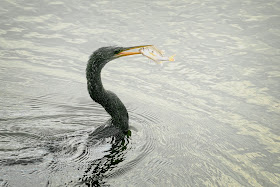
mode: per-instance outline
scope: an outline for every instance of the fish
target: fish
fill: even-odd
[[[164,56],[164,51],[162,51],[158,49],[154,46],[147,46],[149,47],[144,47],[139,50],[139,51],[142,55],[147,57],[151,59],[158,64],[162,64],[163,61],[175,61],[174,56],[176,55],[169,56],[171,57]]]

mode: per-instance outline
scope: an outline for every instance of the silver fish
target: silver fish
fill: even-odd
[[[174,56],[176,55],[169,56],[171,57],[164,56],[164,52],[158,49],[154,46],[147,46],[149,47],[144,47],[139,50],[140,53],[145,56],[151,59],[157,63],[157,64],[161,64],[164,61],[175,61]]]

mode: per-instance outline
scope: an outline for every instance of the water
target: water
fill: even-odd
[[[280,4],[278,0],[264,1],[154,1],[150,2],[140,1],[35,1],[3,0],[0,4],[0,144],[0,185],[5,186],[85,186],[94,185],[127,186],[279,186],[280,182],[280,109],[279,105],[280,55],[279,43],[280,29]],[[103,108],[91,100],[86,89],[85,69],[88,57],[97,48],[110,45],[127,46],[152,44],[166,51],[167,55],[177,54],[176,61],[157,65],[141,55],[121,58],[107,64],[102,73],[104,86],[118,95],[128,109],[132,136],[117,144],[110,138],[93,139],[93,135],[98,127],[103,126],[109,118]]]

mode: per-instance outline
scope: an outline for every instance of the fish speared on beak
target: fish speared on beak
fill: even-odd
[[[124,48],[124,50],[117,54],[116,57],[120,57],[127,56],[131,55],[142,54],[139,50],[134,52],[128,50],[130,50],[137,49],[151,46],[153,45],[142,45],[140,46],[136,46]]]
[[[156,48],[155,46],[151,45],[144,45],[140,46],[137,46],[125,48],[119,53],[115,56],[118,57],[127,56],[132,55],[141,54],[146,57],[149,58],[158,64],[162,64],[163,61],[175,61],[174,56],[176,55],[169,56],[171,57],[164,56],[164,52]],[[138,51],[134,52],[128,51],[133,49],[139,49]]]

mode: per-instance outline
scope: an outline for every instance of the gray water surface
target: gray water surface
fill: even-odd
[[[122,186],[280,186],[280,63],[280,2],[276,0],[265,1],[237,0],[150,1],[38,1],[2,0],[0,4],[0,186],[82,186],[99,185]],[[118,95],[128,109],[132,135],[120,144],[114,143],[111,138],[93,139],[92,135],[107,122],[110,117],[101,106],[90,99],[86,87],[85,69],[89,55],[99,47],[114,45],[125,47],[150,44],[166,51],[167,56],[176,54],[176,61],[157,65],[141,55],[121,58],[107,64],[102,73],[103,85]]]

